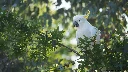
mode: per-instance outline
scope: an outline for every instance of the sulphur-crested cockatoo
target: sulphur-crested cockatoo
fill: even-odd
[[[96,35],[96,43],[99,43],[100,41],[100,31],[95,27],[90,24],[87,20],[87,19],[89,15],[90,11],[89,12],[87,15],[77,15],[73,17],[73,22],[74,28],[75,26],[77,31],[76,32],[76,39],[78,44],[79,42],[79,38],[84,38],[84,36],[88,37],[88,38],[92,37]]]

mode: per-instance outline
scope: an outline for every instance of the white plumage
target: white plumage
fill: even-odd
[[[79,39],[77,38],[84,38],[84,35],[89,38],[95,36],[96,34],[96,43],[99,43],[100,41],[100,35],[101,35],[99,30],[95,27],[90,24],[87,20],[86,18],[88,17],[85,15],[77,15],[73,17],[73,24],[76,28],[77,29],[76,33],[76,37],[77,43],[79,43]]]

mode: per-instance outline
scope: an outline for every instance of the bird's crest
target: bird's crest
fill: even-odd
[[[88,13],[83,17],[87,19],[88,19],[89,15],[90,15],[90,11],[88,9]]]

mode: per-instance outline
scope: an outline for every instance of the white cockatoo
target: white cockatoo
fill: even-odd
[[[73,22],[74,28],[75,26],[77,31],[76,32],[76,39],[78,44],[79,42],[79,38],[84,38],[84,36],[88,37],[88,38],[92,37],[96,35],[96,43],[98,43],[99,45],[100,41],[100,35],[101,35],[99,30],[95,27],[90,24],[87,20],[88,17],[90,13],[90,10],[89,13],[86,15],[77,15],[73,17]]]

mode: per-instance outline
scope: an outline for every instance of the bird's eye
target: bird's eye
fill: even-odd
[[[80,23],[80,20],[79,21]]]

